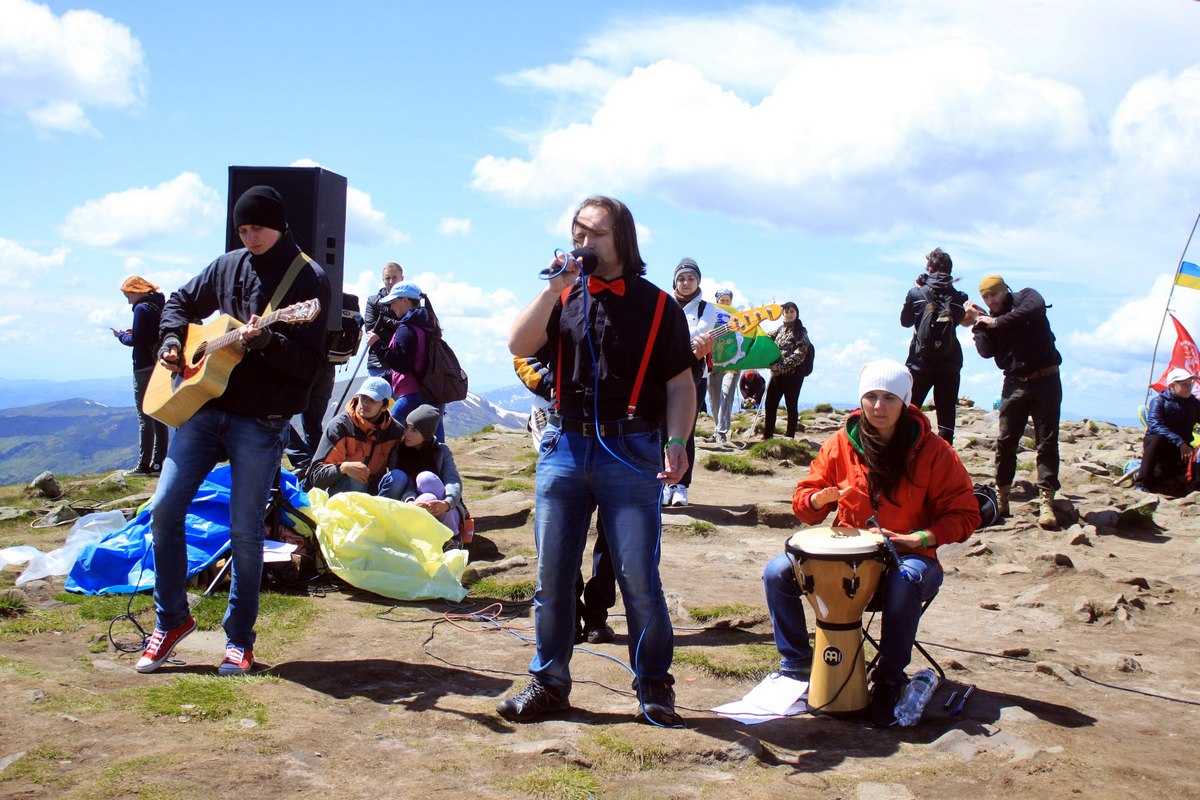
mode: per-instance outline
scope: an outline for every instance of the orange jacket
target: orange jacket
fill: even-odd
[[[328,489],[341,479],[340,464],[344,462],[361,462],[367,465],[370,475],[369,481],[373,487],[387,471],[396,465],[396,448],[400,446],[404,431],[403,426],[397,425],[385,409],[378,424],[363,418],[359,406],[359,396],[354,396],[345,411],[331,419],[326,426],[310,465],[308,483],[312,486]]]
[[[908,434],[912,439],[906,475],[894,492],[894,499],[882,496],[877,513],[872,507],[867,486],[867,469],[857,442],[861,425],[861,410],[852,412],[843,428],[826,442],[811,465],[808,476],[799,482],[793,496],[793,510],[798,519],[809,525],[821,523],[833,509],[837,509],[835,525],[866,529],[871,516],[876,513],[879,527],[900,533],[925,530],[933,540],[933,547],[909,551],[935,559],[937,545],[964,541],[979,527],[981,520],[970,477],[951,446],[932,432],[929,420],[911,404],[901,420],[897,435]],[[838,502],[825,505],[819,510],[812,508],[809,499],[818,490],[832,486],[843,487],[851,485],[854,489]]]

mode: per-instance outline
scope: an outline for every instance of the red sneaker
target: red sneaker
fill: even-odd
[[[156,628],[145,648],[143,654],[134,667],[138,673],[149,673],[154,671],[170,657],[179,642],[196,629],[196,623],[194,617],[189,616],[185,623],[170,630]]]
[[[220,675],[240,675],[248,673],[253,668],[254,660],[253,651],[232,645],[227,645],[224,659],[219,666],[218,671]]]

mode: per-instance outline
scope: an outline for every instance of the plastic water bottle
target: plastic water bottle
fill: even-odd
[[[937,688],[939,680],[933,669],[925,668],[916,673],[905,688],[895,710],[895,717],[898,725],[904,727],[911,727],[919,721],[925,707]]]

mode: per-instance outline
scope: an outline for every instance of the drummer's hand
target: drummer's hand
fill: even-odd
[[[924,547],[923,540],[919,533],[900,533],[886,529],[880,528],[873,528],[872,531],[887,537],[898,550],[913,551]]]
[[[818,510],[831,503],[836,503],[850,492],[851,488],[850,486],[843,488],[834,486],[824,488],[817,491],[810,495],[810,505],[814,510]]]

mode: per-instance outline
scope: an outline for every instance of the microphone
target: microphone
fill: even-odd
[[[578,269],[581,275],[586,277],[592,274],[598,266],[598,256],[592,248],[582,247],[565,254],[560,250],[555,250],[555,256],[564,256],[564,265],[555,271],[550,267],[546,267],[539,272],[539,277],[543,280],[550,280],[562,274],[565,270],[567,265],[573,263]]]

